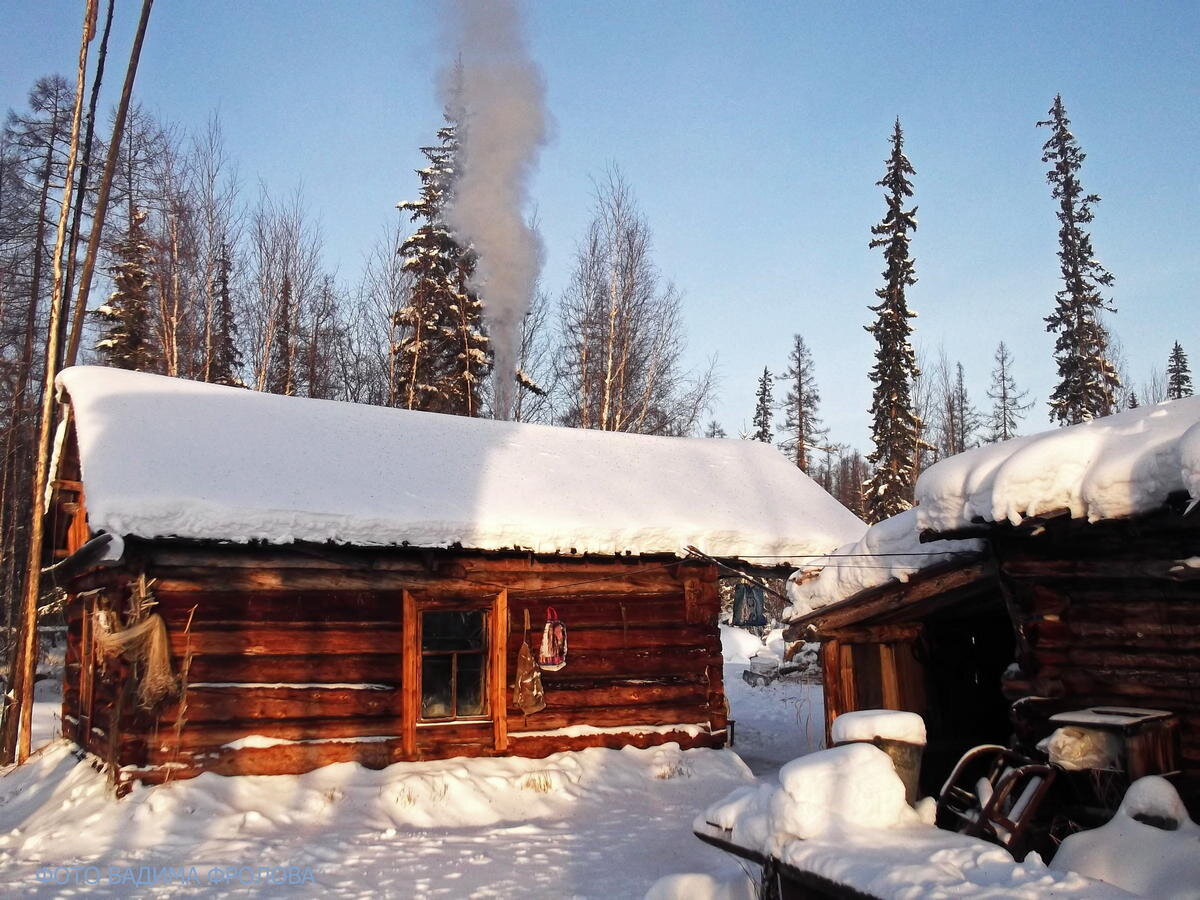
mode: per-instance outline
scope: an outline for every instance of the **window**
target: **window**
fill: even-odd
[[[483,716],[487,713],[486,674],[487,642],[486,638],[487,616],[483,610],[430,610],[421,612],[421,703],[420,714],[423,721]]]

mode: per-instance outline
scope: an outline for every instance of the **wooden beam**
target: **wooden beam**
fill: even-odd
[[[497,752],[507,751],[508,746],[507,719],[507,691],[508,687],[506,669],[508,636],[509,632],[507,594],[507,590],[501,590],[496,597],[492,615],[492,623],[490,639],[490,704],[492,712],[494,747]]]
[[[890,582],[883,586],[865,591],[814,612],[792,623],[783,636],[788,640],[803,640],[808,625],[814,626],[818,632],[860,624],[887,614],[895,612],[937,595],[964,588],[991,578],[995,573],[995,567],[990,561],[978,560],[968,564],[956,563],[948,570],[943,566],[912,575],[907,583]]]
[[[401,748],[406,758],[413,759],[416,754],[416,722],[419,704],[420,674],[419,668],[420,654],[417,604],[413,595],[405,589],[402,599],[402,620],[403,638],[402,643],[401,708],[402,712],[401,735]]]
[[[922,633],[923,624],[919,622],[911,623],[883,625],[872,625],[821,630],[818,634],[818,640],[835,639],[844,643],[879,643],[898,642],[915,640]]]

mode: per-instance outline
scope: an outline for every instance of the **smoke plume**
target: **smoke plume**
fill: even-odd
[[[461,95],[457,100],[466,116],[462,130],[460,178],[446,219],[463,241],[473,243],[478,258],[474,286],[479,290],[494,355],[495,417],[508,418],[511,413],[521,325],[538,277],[542,256],[540,236],[526,221],[530,182],[547,130],[547,115],[544,106],[545,89],[541,72],[529,55],[522,32],[522,18],[518,0],[459,0],[454,6],[453,37],[461,68]]]

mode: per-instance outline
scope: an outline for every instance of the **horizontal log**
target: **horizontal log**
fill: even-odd
[[[720,661],[720,654],[704,648],[630,648],[622,651],[570,651],[565,668],[556,672],[542,671],[542,681],[548,691],[560,679],[569,679],[587,676],[655,677],[661,675],[699,673],[715,661]]]
[[[569,737],[556,735],[524,737],[518,734],[510,734],[510,752],[514,755],[535,758],[541,758],[558,752],[596,747],[618,748],[630,746],[644,749],[669,743],[678,743],[683,750],[704,747],[717,748],[725,746],[726,735],[723,730],[715,733],[703,732],[697,735],[682,731],[674,732],[598,734]]]
[[[278,687],[188,687],[186,719],[188,723],[241,720],[366,717],[398,715],[400,711],[400,692],[395,686],[387,690],[342,688]],[[173,722],[178,715],[179,703],[175,701],[164,706],[159,713],[164,721]]]
[[[556,683],[553,690],[547,692],[545,698],[548,710],[559,710],[592,707],[633,707],[645,705],[669,703],[700,704],[707,703],[709,692],[708,685],[700,682],[689,684],[646,684],[621,682],[609,686],[584,689],[572,689],[561,683]]]
[[[1096,650],[1082,647],[1069,647],[1066,652],[1070,664],[1086,667],[1095,666],[1110,668],[1133,668],[1153,670],[1163,670],[1190,673],[1200,673],[1200,653],[1192,652],[1163,652],[1151,650],[1139,651]],[[1197,687],[1200,688],[1200,674],[1196,674]]]
[[[614,572],[666,572],[669,577],[678,578],[686,574],[716,573],[714,565],[694,560],[658,557],[593,555],[585,556],[519,554],[511,555],[414,549],[402,550],[391,548],[372,549],[351,547],[314,546],[290,548],[237,546],[182,547],[160,544],[148,547],[143,555],[147,563],[159,569],[223,567],[227,568],[361,570],[404,573],[476,575],[494,572],[570,577],[574,579],[603,576]]]
[[[1158,559],[1139,556],[1131,558],[1085,558],[1027,559],[1004,558],[1002,564],[1003,574],[1016,578],[1090,578],[1111,580],[1116,579],[1167,579],[1169,571],[1178,564],[1177,558]]]
[[[182,658],[186,651],[196,655],[239,655],[252,656],[314,654],[351,654],[390,649],[398,653],[402,645],[402,634],[399,624],[369,623],[357,624],[276,623],[268,625],[247,622],[240,626],[226,627],[193,627],[189,633],[178,627],[170,630],[171,651],[176,658]]]
[[[1066,624],[1070,637],[1086,643],[1089,648],[1112,647],[1135,647],[1149,649],[1180,650],[1200,650],[1200,624],[1190,625],[1144,621],[1122,624],[1077,620],[1073,618]]]
[[[400,716],[381,716],[372,718],[284,719],[235,720],[222,722],[188,722],[176,736],[171,722],[160,721],[156,730],[144,732],[129,732],[123,735],[123,745],[145,745],[151,752],[216,752],[224,745],[252,735],[289,741],[326,740],[391,735],[399,736],[402,730],[402,722]]]
[[[628,726],[632,724],[656,726],[693,723],[710,719],[709,709],[706,704],[663,704],[659,705],[642,705],[624,708],[604,707],[570,708],[548,708],[525,717],[519,710],[513,709],[508,710],[509,735],[528,730],[548,730],[577,725],[590,725],[596,727],[613,727]]]
[[[189,673],[189,682],[242,682],[294,684],[301,683],[348,683],[399,684],[401,675],[401,656],[398,652],[372,654],[247,656],[233,655],[203,655],[192,658]]]
[[[222,752],[219,756],[178,768],[155,765],[122,772],[123,777],[148,783],[187,779],[207,771],[225,775],[248,774],[302,774],[324,765],[340,762],[357,762],[368,768],[380,769],[405,759],[399,740],[365,743],[330,743],[253,748]],[[685,732],[671,732],[664,734],[621,734],[588,735],[570,738],[558,736],[525,738],[511,741],[508,755],[541,758],[563,751],[599,746],[618,748],[623,746],[650,747],[675,742],[684,749],[724,746],[725,733],[691,735]],[[494,749],[477,745],[472,752],[457,755],[495,756]],[[432,759],[439,758],[425,753],[419,754],[419,758]]]
[[[603,579],[603,591],[612,594],[635,594],[653,590],[667,592],[680,590],[679,580],[668,569],[615,569],[580,580],[580,573],[502,572],[482,572],[473,577],[460,577],[430,573],[351,569],[343,570],[300,569],[229,568],[215,565],[207,567],[155,567],[152,571],[161,591],[277,591],[336,590],[461,592],[468,596],[508,589],[514,593],[535,592],[542,594],[568,593],[579,586],[575,581]]]

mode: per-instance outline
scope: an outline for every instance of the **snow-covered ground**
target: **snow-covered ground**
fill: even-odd
[[[744,661],[726,664],[726,685],[737,733],[734,751],[679,751],[676,745],[648,750],[589,750],[541,759],[456,760],[397,765],[377,773],[352,764],[334,765],[300,777],[225,778],[209,775],[156,788],[140,788],[121,801],[112,800],[104,776],[76,758],[67,741],[46,742],[59,726],[58,679],[38,682],[34,743],[43,746],[30,763],[0,778],[0,895],[57,896],[82,891],[125,896],[143,879],[142,891],[168,895],[289,893],[301,896],[639,898],[662,876],[679,872],[703,873],[718,882],[745,880],[737,860],[695,839],[691,829],[696,814],[737,787],[754,784],[754,774],[772,779],[782,763],[819,746],[823,730],[820,686],[790,676],[758,689],[743,683]],[[742,631],[731,636],[751,655],[763,645]],[[186,882],[193,866],[197,883]]]

